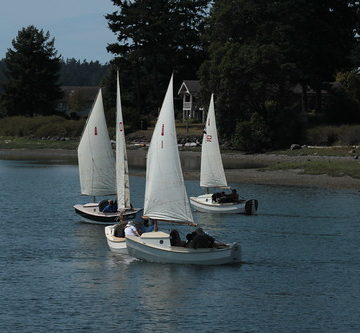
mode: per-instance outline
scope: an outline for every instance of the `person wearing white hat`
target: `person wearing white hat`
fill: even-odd
[[[134,223],[135,222],[129,221],[125,227],[124,232],[125,230],[125,236],[140,236],[140,235],[137,230]]]

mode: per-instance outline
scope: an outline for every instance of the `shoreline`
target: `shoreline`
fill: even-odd
[[[288,161],[301,161],[310,159],[339,159],[339,157],[319,156],[292,156],[269,154],[246,154],[238,153],[223,153],[222,155],[226,176],[229,183],[283,186],[314,187],[318,188],[341,189],[360,191],[360,179],[352,178],[348,176],[334,177],[326,175],[314,175],[302,174],[302,170],[282,170],[270,171],[261,169],[273,163]],[[54,161],[63,160],[67,161],[71,164],[77,164],[77,150],[55,149],[0,149],[0,159],[9,160],[25,160],[32,159]],[[188,151],[180,151],[180,155],[182,163],[184,178],[194,180],[199,179],[200,169],[200,152]],[[147,149],[127,150],[130,172],[133,175],[145,175],[146,157]]]

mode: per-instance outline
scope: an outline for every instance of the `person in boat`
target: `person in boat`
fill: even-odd
[[[191,247],[191,243],[194,237],[193,233],[188,233],[186,236],[187,241],[186,242],[185,247],[189,248]]]
[[[141,229],[142,233],[149,232],[155,231],[154,230],[154,226],[151,222],[151,225],[148,219],[144,219],[143,224],[141,227]]]
[[[179,232],[177,230],[173,229],[170,233],[170,242],[171,246],[185,247],[186,246],[186,242],[181,240]]]
[[[222,193],[223,193],[225,192],[219,193],[221,192],[215,192],[212,196],[212,202],[214,203],[218,202],[222,195]]]
[[[112,201],[114,200],[108,200],[108,204],[104,207],[103,212],[105,213],[109,213],[116,212],[117,210],[117,205]]]
[[[114,232],[114,236],[117,237],[124,238],[125,236],[125,231],[124,231],[127,224],[127,222],[121,221],[116,225]]]
[[[124,230],[125,236],[140,236],[139,232],[137,230],[133,221],[129,221],[126,225]]]
[[[239,197],[237,193],[236,189],[232,189],[232,192],[227,196],[229,200],[229,202],[235,202],[239,201]]]
[[[210,248],[214,247],[214,245],[215,239],[211,236],[204,232],[202,228],[197,228],[196,230],[192,232],[192,239],[188,247],[190,247],[194,249],[201,248]]]
[[[228,202],[228,200],[227,202],[228,198],[226,194],[224,193],[226,192],[221,192],[218,197],[217,200],[218,203],[223,203]]]

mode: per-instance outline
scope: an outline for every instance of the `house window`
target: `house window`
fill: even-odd
[[[191,100],[191,96],[189,94],[185,94],[185,102],[190,102]]]

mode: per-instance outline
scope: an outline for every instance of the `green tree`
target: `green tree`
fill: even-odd
[[[57,52],[54,46],[54,38],[50,40],[50,34],[33,26],[29,26],[19,31],[17,36],[12,42],[13,49],[8,49],[5,60],[6,67],[5,74],[8,80],[4,85],[4,93],[2,97],[3,104],[6,109],[9,116],[18,115],[49,115],[55,113],[56,105],[57,100],[61,98],[63,93],[58,85],[60,65],[60,58],[56,56]]]
[[[350,71],[348,72],[341,72],[337,73],[336,77],[336,81],[340,84],[342,88],[346,90],[349,95],[354,99],[360,102],[360,73],[357,71]]]
[[[107,49],[117,57],[116,64],[119,68],[123,78],[122,87],[124,94],[123,100],[142,114],[156,113],[157,109],[161,106],[162,98],[172,72],[175,71],[175,88],[182,79],[191,79],[195,78],[197,70],[204,58],[200,35],[203,25],[204,18],[207,14],[207,7],[210,0],[138,0],[134,1],[112,0],[114,5],[118,7],[117,11],[106,16],[111,30],[116,34],[118,42],[108,45]]]
[[[304,109],[307,109],[307,98],[306,93],[308,85],[317,92],[317,112],[322,110],[322,100],[321,91],[323,87],[323,82],[333,81],[338,71],[350,70],[360,65],[359,59],[352,57],[359,43],[355,32],[358,28],[359,16],[359,2],[352,0],[339,1],[335,0],[314,1],[310,0],[284,0],[276,2],[274,9],[280,24],[280,33],[278,39],[288,59],[295,64],[297,77],[303,88],[304,100]]]
[[[339,72],[336,76],[336,84],[334,84],[330,91],[326,107],[326,111],[323,116],[325,122],[335,124],[349,124],[360,123],[360,74],[356,71],[350,71],[348,72]]]
[[[4,72],[5,68],[5,62],[4,59],[0,60],[0,94],[2,90],[2,86],[5,81],[5,76]]]
[[[212,9],[210,17],[206,25],[204,37],[208,52],[208,59],[201,65],[200,76],[205,99],[212,92],[216,93],[220,133],[230,137],[236,135],[239,143],[239,123],[251,121],[252,113],[259,114],[269,129],[268,133],[272,147],[279,147],[301,138],[301,100],[297,100],[293,88],[298,82],[306,89],[309,85],[321,94],[321,83],[332,79],[339,68],[348,68],[352,66],[350,55],[356,44],[356,37],[354,33],[356,22],[355,2],[351,1],[340,2],[335,0],[316,2],[308,0],[280,0],[276,1],[260,0],[216,0]]]
[[[61,60],[61,70],[60,81],[62,85],[67,86],[98,86],[107,73],[109,66],[108,64],[102,65],[97,61],[93,61],[87,62],[86,60],[82,61],[71,58],[72,59]]]
[[[290,88],[294,79],[294,64],[288,62],[282,49],[273,36],[273,32],[278,24],[272,12],[273,8],[267,0],[239,0],[227,1],[215,1],[204,37],[208,46],[209,59],[202,64],[200,71],[201,82],[204,89],[204,98],[214,91],[217,97],[217,111],[219,128],[221,135],[231,137],[237,135],[236,141],[240,142],[239,135],[246,135],[238,132],[240,127],[237,123],[251,121],[252,114],[256,113],[260,116],[255,119],[262,119],[268,128],[273,130],[265,133],[276,133],[275,124],[279,124],[279,110],[286,110],[285,117],[292,117],[296,108],[296,103],[288,103],[294,100],[293,94]],[[281,136],[273,136],[273,145],[281,144],[276,139]],[[285,130],[291,131],[290,127]]]

